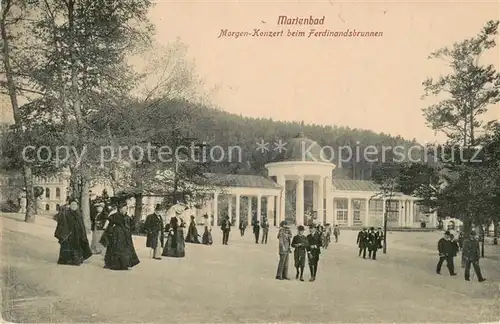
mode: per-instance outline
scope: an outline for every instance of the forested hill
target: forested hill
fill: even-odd
[[[167,109],[172,115],[189,115],[190,132],[200,140],[207,141],[212,145],[218,145],[224,148],[231,146],[240,146],[243,153],[243,163],[237,163],[233,155],[233,162],[216,163],[211,167],[212,171],[219,172],[245,174],[265,174],[264,165],[274,159],[278,154],[273,143],[281,139],[285,142],[296,136],[299,132],[303,132],[305,136],[317,142],[322,146],[332,146],[337,153],[339,147],[348,145],[352,148],[353,154],[351,161],[342,163],[342,171],[337,172],[336,177],[352,179],[371,179],[371,174],[377,163],[365,162],[362,156],[356,159],[356,147],[359,147],[358,151],[362,154],[365,147],[372,145],[378,148],[401,146],[407,148],[412,145],[416,144],[415,140],[411,141],[405,139],[384,134],[380,134],[367,130],[351,129],[347,127],[328,126],[295,122],[274,121],[270,119],[245,117],[220,110],[197,105],[196,107],[191,106],[191,114],[186,112],[185,103],[180,105],[167,104],[162,110]],[[257,143],[262,140],[269,142],[270,151],[263,153],[256,150]],[[385,153],[386,159],[391,159],[391,153]],[[348,156],[344,152],[344,159]],[[383,160],[379,156],[379,161]]]

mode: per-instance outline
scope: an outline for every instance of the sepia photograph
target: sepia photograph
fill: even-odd
[[[496,323],[500,322],[500,4],[497,0],[378,1],[96,0],[0,0],[0,279],[1,318],[3,323]]]

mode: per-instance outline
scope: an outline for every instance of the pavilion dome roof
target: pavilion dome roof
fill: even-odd
[[[290,140],[284,145],[285,149],[273,162],[282,162],[303,161],[322,162],[323,160],[321,154],[321,146],[315,141],[305,137],[304,133],[300,132],[297,136]]]

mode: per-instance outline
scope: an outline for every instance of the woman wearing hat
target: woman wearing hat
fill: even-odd
[[[140,263],[133,244],[132,235],[135,225],[133,219],[127,215],[128,206],[126,201],[120,201],[117,206],[118,211],[114,214],[110,215],[108,220],[109,224],[104,233],[101,240],[107,247],[105,258],[105,266],[103,267],[113,270],[126,270]]]
[[[102,237],[107,220],[108,217],[104,209],[105,204],[103,202],[99,202],[94,205],[95,209],[95,213],[92,213],[91,220],[92,239],[91,246],[92,252],[95,254],[101,254],[105,248],[100,242],[101,237]]]
[[[213,242],[211,232],[211,222],[209,218],[208,214],[204,214],[206,215],[203,215],[204,219],[204,232],[202,238],[202,243],[206,245],[212,245]]]
[[[173,257],[180,258],[185,257],[185,244],[183,230],[182,225],[182,221],[179,221],[179,217],[180,211],[176,217],[172,217],[170,221],[166,228],[167,236],[167,240],[163,250],[162,256],[169,257]]]
[[[192,215],[190,217],[190,222],[187,233],[186,237],[185,242],[190,243],[200,244],[198,231],[197,230],[195,219],[195,217],[196,216]]]
[[[60,245],[60,250],[58,264],[77,265],[81,265],[83,261],[89,258],[92,254],[87,237],[87,235],[82,217],[78,210],[78,202],[74,199],[70,199],[70,203],[69,208],[63,208],[56,216],[57,226],[54,235],[57,238]]]

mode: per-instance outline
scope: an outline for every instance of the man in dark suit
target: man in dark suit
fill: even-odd
[[[258,219],[256,219],[255,221],[254,219],[252,226],[253,224],[253,231],[255,238],[255,243],[257,244],[259,243],[260,231],[260,223]]]
[[[451,276],[456,276],[453,262],[454,250],[453,244],[450,239],[450,232],[446,231],[443,236],[438,242],[438,247],[439,259],[438,263],[436,267],[436,273],[440,275],[442,265],[445,260]]]
[[[269,222],[267,218],[266,216],[261,223],[262,232],[262,236],[261,243],[263,244],[267,244],[268,235],[269,229]]]
[[[367,246],[366,242],[367,242],[367,234],[366,228],[363,228],[358,234],[357,238],[357,242],[359,249],[359,255],[360,257],[362,253],[363,254],[363,258],[366,259],[366,254]]]
[[[479,264],[480,255],[480,251],[479,242],[476,236],[476,231],[471,231],[469,238],[464,240],[463,247],[463,257],[465,261],[465,280],[470,282],[470,269],[471,265],[473,266],[479,282],[482,282],[486,280],[482,275],[481,270]]]
[[[307,235],[307,240],[308,244],[307,248],[308,254],[308,258],[311,276],[310,281],[315,281],[318,267],[320,252],[322,244],[321,234],[320,233],[317,226],[310,226],[310,234]]]
[[[161,256],[164,244],[164,232],[163,219],[161,215],[161,205],[156,205],[154,213],[147,216],[144,224],[144,228],[146,232],[147,236],[146,243],[146,247],[153,249],[153,259],[157,260],[161,260]]]
[[[221,229],[223,233],[222,244],[224,245],[228,245],[229,234],[231,229],[231,222],[228,216],[227,216],[222,220],[221,225]]]
[[[367,245],[369,253],[369,258],[376,260],[376,256],[378,248],[379,242],[378,236],[373,227],[372,226],[367,234]]]

